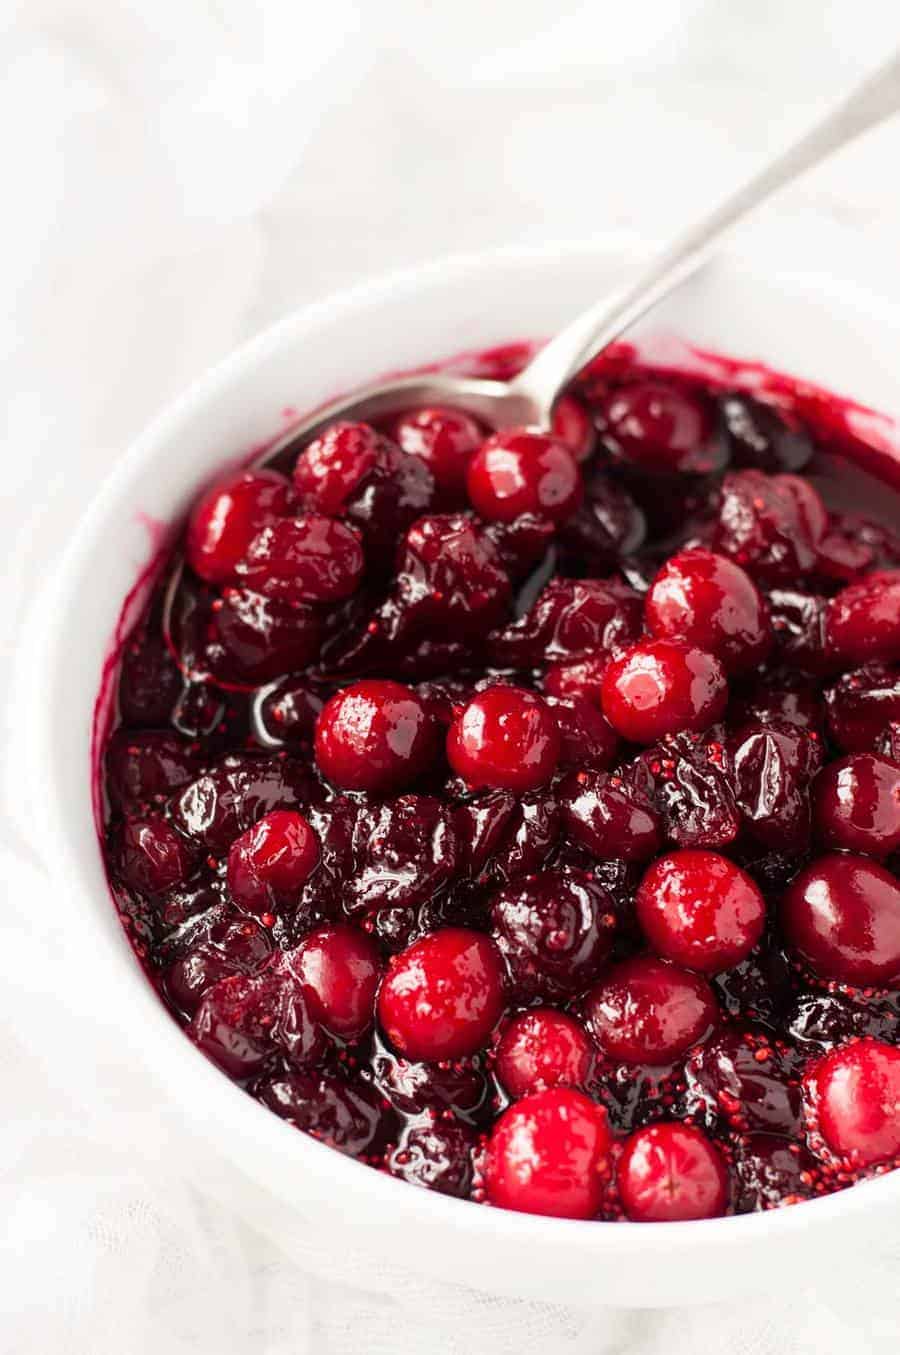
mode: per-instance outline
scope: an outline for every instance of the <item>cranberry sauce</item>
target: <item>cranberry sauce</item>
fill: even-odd
[[[558,404],[552,433],[485,428],[459,409],[413,409],[376,427],[342,422],[266,469],[227,473],[196,502],[178,547],[186,559],[169,634],[162,635],[163,601],[174,553],[120,649],[116,711],[102,744],[103,846],[111,886],[130,940],[170,1013],[204,1054],[271,1112],[347,1154],[418,1187],[514,1210],[584,1219],[685,1220],[774,1208],[840,1189],[900,1163],[900,494],[870,472],[896,463],[857,436],[869,416],[809,388],[704,357],[703,377],[649,367],[621,344],[590,366]],[[467,370],[507,377],[525,362],[530,346],[518,343],[468,360]]]

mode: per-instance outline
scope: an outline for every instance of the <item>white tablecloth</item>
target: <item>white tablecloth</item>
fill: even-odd
[[[252,6],[232,0],[36,0],[10,5],[0,20],[0,136],[5,150],[0,381],[9,426],[2,466],[3,678],[7,682],[19,627],[72,522],[122,448],[156,409],[232,346],[297,305],[377,271],[452,250],[505,242],[585,235],[612,226],[660,237],[741,177],[768,148],[787,138],[900,39],[900,15],[886,0],[582,0],[459,0],[451,6],[412,0],[263,0]],[[127,1052],[139,1038],[77,989],[78,941],[58,926],[61,907],[39,866],[40,816],[21,822],[17,752],[3,759],[6,809],[0,864],[6,898],[0,913],[4,1092],[0,1131],[0,1351],[62,1355],[281,1355],[303,1353],[614,1351],[637,1355],[883,1351],[895,1344],[900,1309],[895,1258],[871,1256],[843,1292],[768,1295],[751,1304],[681,1312],[578,1314],[437,1288],[382,1269],[353,1272],[302,1236],[261,1239],[217,1200],[213,1181],[186,1184],[166,1146],[166,1123],[129,1067]],[[900,124],[884,129],[788,194],[749,233],[748,248],[790,255],[898,290]]]

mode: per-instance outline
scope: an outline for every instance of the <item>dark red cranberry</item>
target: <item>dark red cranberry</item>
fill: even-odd
[[[260,1084],[255,1091],[258,1100],[281,1118],[333,1148],[355,1158],[377,1155],[386,1145],[393,1127],[393,1117],[387,1113],[374,1089],[358,1080],[345,1080],[329,1075],[301,1072],[291,1072],[276,1076]]]
[[[786,952],[772,940],[765,940],[744,960],[713,978],[712,984],[722,1010],[736,1017],[774,1027],[778,1026],[792,995],[792,971]]]
[[[292,901],[319,862],[319,843],[307,819],[299,812],[288,810],[274,810],[240,835],[230,846],[227,864],[228,887],[235,902],[250,913],[261,914],[269,911],[278,912],[281,905]]]
[[[816,1161],[802,1144],[779,1135],[754,1133],[738,1140],[732,1166],[734,1209],[739,1214],[764,1211],[792,1204],[812,1196],[818,1178]]]
[[[713,992],[704,978],[651,956],[642,955],[620,962],[589,992],[585,1006],[588,1028],[602,1051],[609,1059],[635,1064],[661,1065],[675,1060],[706,1035],[717,1019],[718,1011]]]
[[[896,764],[900,764],[900,720],[892,720],[882,731],[876,742],[875,751],[883,757]]]
[[[474,788],[489,787],[523,792],[540,787],[548,781],[556,768],[560,749],[559,728],[553,712],[536,693],[503,684],[489,688],[475,696],[458,715],[447,735],[447,757],[455,772]]]
[[[192,937],[188,948],[173,961],[165,972],[163,982],[166,993],[178,1009],[190,1016],[195,1012],[205,992],[220,980],[234,974],[250,975],[259,971],[271,953],[271,941],[259,924],[249,918],[229,916],[214,908],[208,925],[203,925]]]
[[[872,754],[859,753],[830,763],[819,773],[814,786],[814,820],[819,838],[827,847],[866,854],[882,859],[900,849],[900,765]]]
[[[395,800],[369,806],[360,812],[354,829],[354,853],[356,868],[343,899],[344,908],[350,913],[371,913],[384,908],[409,908],[418,906],[436,895],[454,877],[459,861],[459,850],[450,807],[432,796],[405,795]]]
[[[728,687],[721,665],[715,657],[692,645],[677,640],[644,640],[609,662],[600,685],[603,713],[616,730],[629,741],[648,744],[681,730],[701,731],[720,718],[727,703]]]
[[[756,670],[771,648],[772,638],[767,606],[753,582],[736,563],[708,550],[699,547],[683,551],[671,557],[658,573],[645,602],[646,629],[656,638],[684,640],[716,656],[730,675]]]
[[[383,439],[367,424],[338,422],[331,425],[299,454],[293,471],[294,484],[305,509],[335,516],[343,512],[346,504],[376,465]]]
[[[579,463],[586,461],[592,454],[596,441],[596,432],[593,422],[584,405],[572,395],[564,395],[559,398],[553,412],[551,428],[554,437],[566,445]]]
[[[549,435],[524,429],[507,429],[488,438],[469,463],[466,482],[469,500],[484,520],[508,522],[527,512],[561,522],[578,508],[582,496],[582,483],[574,455],[564,443]]]
[[[314,514],[282,518],[265,527],[253,540],[237,569],[240,578],[251,590],[283,601],[304,602],[333,602],[342,600],[355,591],[362,577],[364,560],[359,531],[331,518]]]
[[[308,1014],[297,982],[273,961],[258,975],[234,974],[219,981],[206,992],[191,1022],[191,1035],[203,1051],[233,1077],[246,1078],[260,1072],[276,1048],[281,1048],[297,1066],[314,1066],[322,1061],[327,1051],[327,1040]]]
[[[784,1028],[793,1046],[804,1061],[815,1058],[860,1035],[871,1033],[867,1010],[843,997],[830,993],[803,993],[798,996],[784,1016]]]
[[[807,482],[793,475],[767,475],[761,471],[747,470],[727,474],[721,488],[719,514],[712,547],[745,568],[754,578],[764,582],[795,584],[798,577],[811,572],[817,560],[817,547],[827,525],[826,511],[815,489]]]
[[[857,855],[832,853],[821,857],[801,872],[789,887],[782,902],[781,923],[786,938],[818,977],[851,984],[884,986],[900,978],[900,885],[894,875],[870,859]]]
[[[732,736],[728,743],[732,785],[744,826],[756,841],[773,850],[788,850],[802,847],[808,842],[810,833],[810,812],[806,785],[822,759],[821,743],[800,732],[749,726]]]
[[[614,858],[629,861],[646,861],[658,852],[662,844],[661,821],[653,805],[641,792],[618,776],[592,771],[580,771],[567,774],[557,786],[557,794],[568,836],[599,858]]]
[[[383,793],[400,789],[413,783],[429,767],[437,749],[437,726],[412,688],[394,682],[369,680],[357,683],[335,694],[326,704],[317,722],[315,738],[315,755],[320,770],[335,785],[350,790]]]
[[[497,548],[482,526],[465,514],[447,514],[421,518],[409,528],[399,562],[395,589],[392,600],[398,619],[388,618],[388,639],[398,639],[411,628],[422,630],[449,628],[453,634],[483,636],[486,630],[500,623],[508,613],[511,591],[508,575],[502,566]]]
[[[809,1097],[812,1120],[831,1152],[851,1165],[863,1167],[893,1161],[900,1153],[900,1118],[896,1112],[900,1100],[900,1048],[869,1038],[865,1038],[833,1050],[812,1068],[805,1080],[805,1088]]]
[[[304,807],[304,815],[310,823],[319,844],[320,854],[319,865],[296,895],[296,906],[293,913],[283,913],[279,921],[290,928],[284,939],[290,945],[295,945],[319,921],[340,915],[347,900],[356,865],[354,838],[359,811],[356,803],[347,797],[338,796],[324,804],[314,804]]]
[[[146,617],[122,649],[117,696],[121,719],[128,726],[145,727],[166,726],[183,691],[184,679],[164,639],[156,607],[151,606]]]
[[[660,857],[644,875],[636,897],[637,919],[652,948],[662,957],[690,969],[710,974],[725,970],[747,958],[761,937],[765,920],[765,900],[750,876],[724,857],[711,851],[685,850]]]
[[[726,463],[727,453],[723,443],[716,437],[712,413],[703,398],[656,380],[642,380],[613,390],[601,402],[596,412],[604,443],[616,459],[638,471],[668,475],[688,472],[704,474],[720,469]]]
[[[316,722],[325,702],[325,696],[307,680],[286,676],[258,694],[254,704],[254,715],[258,728],[260,741],[270,745],[284,745],[292,748],[308,746],[312,740]]]
[[[438,406],[432,406],[408,412],[398,417],[391,426],[391,435],[403,451],[420,457],[429,466],[439,490],[458,498],[464,495],[468,464],[484,440],[484,432],[476,420],[462,410]]]
[[[584,501],[579,509],[560,526],[559,539],[566,551],[584,564],[588,573],[601,573],[613,568],[626,556],[640,548],[645,539],[647,526],[644,514],[628,491],[609,476],[605,470],[596,470],[586,478]]]
[[[464,1199],[469,1197],[473,1182],[473,1167],[472,1158],[475,1141],[474,1133],[463,1124],[437,1120],[429,1120],[423,1123],[407,1125],[398,1144],[387,1160],[387,1167],[390,1174],[408,1183],[454,1197]]]
[[[505,959],[515,993],[525,1001],[538,997],[551,1000],[576,994],[594,980],[611,950],[615,922],[611,901],[605,890],[586,872],[568,869],[545,871],[500,891],[494,898],[491,909],[494,938]]]
[[[366,1034],[374,1022],[375,999],[381,972],[381,960],[375,942],[359,929],[344,924],[320,928],[308,936],[295,953],[293,966],[300,979],[306,1001],[313,1018],[329,1033],[343,1040],[354,1041]]]
[[[768,472],[798,472],[808,463],[814,452],[813,442],[806,430],[790,415],[741,392],[729,392],[719,398],[718,405],[732,462],[736,465]]]
[[[222,584],[236,581],[236,566],[244,558],[256,534],[291,510],[293,499],[290,485],[284,476],[273,470],[239,471],[216,483],[197,503],[192,511],[187,532],[185,550],[188,563],[199,577],[210,583]]]
[[[617,1167],[618,1192],[627,1218],[633,1222],[681,1221],[717,1217],[724,1213],[728,1200],[728,1174],[722,1155],[701,1130],[688,1124],[662,1123],[638,1130],[627,1141]]]
[[[826,627],[828,599],[824,596],[795,589],[780,588],[769,591],[768,598],[777,664],[794,672],[821,677],[833,673],[836,667],[834,656],[827,642]]]
[[[503,997],[502,963],[496,949],[487,937],[466,929],[448,928],[425,936],[391,960],[378,997],[379,1022],[394,1047],[409,1058],[431,1061],[461,1058],[474,1053],[485,1045],[502,1011]]]
[[[663,821],[665,836],[678,847],[719,848],[733,844],[741,825],[741,816],[737,806],[722,745],[715,736],[717,731],[710,731],[706,738],[687,732],[667,737],[661,746],[648,750],[639,763],[632,764],[631,780],[639,767],[653,779],[645,789],[645,794],[652,796]]]
[[[529,587],[534,576],[554,566],[554,554],[552,548],[555,536],[555,524],[547,519],[524,513],[509,523],[501,522],[492,522],[485,525],[484,532],[495,545],[501,563],[513,581]],[[519,607],[520,612],[525,608]]]
[[[846,752],[872,751],[887,726],[894,720],[900,720],[900,666],[872,664],[841,676],[834,685],[825,692],[825,700],[829,733],[837,745]]]
[[[565,1013],[546,1008],[538,1008],[519,1013],[505,1029],[497,1048],[495,1066],[496,1075],[505,1090],[512,1098],[517,1099],[546,1087],[558,1085],[583,1085],[591,1072],[594,1055],[592,1046],[582,1026]]]
[[[556,720],[561,740],[559,762],[560,768],[573,767],[594,770],[605,770],[614,762],[619,746],[619,738],[597,706],[578,695],[567,698],[546,697],[546,701]]]
[[[729,716],[736,725],[755,722],[763,726],[791,726],[821,734],[824,728],[825,710],[818,688],[808,679],[793,673],[777,671],[759,680],[744,696],[732,698],[729,708]]]
[[[585,705],[592,706],[599,710],[601,703],[601,682],[610,658],[605,651],[574,661],[553,664],[544,672],[542,688],[552,697],[578,699]],[[614,738],[618,741],[615,732],[609,727]]]
[[[900,570],[883,570],[874,572],[843,589],[830,601],[826,623],[828,643],[838,662],[844,666],[857,666],[872,662],[900,662]]]
[[[582,1219],[594,1218],[600,1210],[611,1171],[612,1140],[606,1110],[575,1089],[555,1086],[526,1097],[507,1109],[495,1125],[488,1144],[485,1172],[486,1197],[495,1206],[533,1214]]]
[[[541,869],[558,841],[559,813],[555,797],[545,792],[532,792],[518,797],[507,791],[487,791],[471,796],[454,810],[454,826],[459,847],[461,865],[469,877],[480,882],[490,880],[503,883]]]
[[[173,733],[160,730],[137,732],[119,727],[110,737],[105,751],[106,791],[114,808],[161,802],[176,790],[190,782],[196,774],[199,759],[197,750]]]
[[[304,763],[281,755],[267,756],[243,753],[228,755],[209,771],[195,780],[182,791],[173,804],[171,817],[177,828],[215,856],[223,856],[240,834],[272,810],[304,808],[322,798],[321,787]]]
[[[372,1058],[372,1070],[376,1086],[396,1110],[407,1116],[420,1116],[426,1112],[435,1112],[445,1120],[447,1111],[469,1123],[477,1123],[491,1113],[487,1080],[481,1068],[471,1060],[433,1064],[406,1060],[378,1047]]]
[[[196,864],[196,855],[186,841],[164,817],[155,814],[126,820],[119,838],[119,869],[124,882],[140,894],[157,895],[182,885],[194,871]]]
[[[557,578],[548,583],[528,613],[511,625],[488,638],[490,655],[498,665],[523,668],[611,653],[640,635],[643,608],[640,597],[631,589],[615,580]]]
[[[783,1055],[766,1034],[729,1028],[720,1032],[691,1052],[686,1065],[688,1112],[713,1132],[728,1130],[740,1133],[762,1131],[795,1137],[799,1136],[801,1117],[801,1095],[799,1086],[791,1077]]]
[[[213,632],[221,653],[212,644],[206,653],[211,673],[218,681],[254,684],[272,679],[285,673],[302,670],[318,656],[322,633],[321,620],[315,609],[307,604],[274,599],[252,591],[228,587],[213,606]]]

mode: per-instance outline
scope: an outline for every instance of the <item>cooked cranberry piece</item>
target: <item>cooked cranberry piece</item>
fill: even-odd
[[[872,661],[889,662],[900,661],[900,570],[882,570],[870,574],[845,588],[830,602],[826,624],[828,642],[838,661],[845,666],[858,666]]]
[[[605,651],[575,661],[552,664],[546,671],[543,678],[543,688],[549,695],[559,698],[576,698],[599,709],[601,702],[601,682],[610,657]],[[611,731],[615,739],[615,731]]]
[[[463,1058],[484,1046],[502,1011],[503,995],[502,965],[497,950],[486,936],[461,928],[447,928],[424,937],[391,960],[378,998],[378,1015],[381,1026],[396,1049],[408,1057],[429,1061]]]
[[[553,1087],[526,1097],[509,1108],[498,1120],[489,1139],[485,1170],[485,1183],[489,1202],[495,1206],[533,1214],[589,1220],[599,1212],[611,1171],[612,1138],[605,1109],[574,1088]]]
[[[472,1156],[475,1140],[472,1131],[460,1123],[435,1120],[424,1123],[407,1125],[397,1147],[388,1158],[387,1165],[390,1174],[408,1183],[457,1198],[468,1198],[473,1180]]]
[[[189,948],[171,963],[164,976],[165,991],[178,1008],[190,1016],[195,1012],[205,992],[221,979],[233,974],[252,975],[260,969],[271,953],[272,943],[260,925],[248,918],[223,915],[219,909],[214,909],[207,926],[205,920],[198,933],[192,936]]]
[[[762,582],[795,584],[797,577],[811,572],[816,562],[818,545],[827,524],[827,514],[815,489],[807,482],[793,475],[767,475],[755,469],[726,474],[722,487],[718,520],[712,544],[715,550],[729,557]]]
[[[464,495],[468,463],[484,441],[484,433],[476,420],[461,410],[446,407],[434,406],[411,411],[398,417],[391,426],[391,435],[403,451],[420,457],[430,468],[438,489],[457,497]]]
[[[619,746],[619,738],[597,706],[577,694],[567,698],[548,697],[546,701],[556,720],[561,740],[559,760],[559,767],[576,767],[594,770],[605,770],[614,762]]]
[[[239,835],[273,809],[293,809],[310,804],[321,798],[321,788],[305,765],[282,755],[267,756],[245,753],[228,755],[212,769],[188,785],[177,798],[172,809],[173,823],[188,837],[200,843],[213,855],[224,855]]]
[[[471,634],[482,638],[485,631],[500,623],[508,613],[511,591],[508,575],[502,566],[497,548],[482,526],[466,514],[446,514],[421,518],[408,530],[399,564],[393,601],[399,619],[388,618],[388,638],[397,630],[397,637],[410,628],[427,629],[451,628],[454,634]]]
[[[596,432],[592,421],[584,405],[571,395],[562,395],[553,410],[552,429],[554,437],[565,444],[573,454],[577,462],[581,463],[588,459],[593,451],[596,440]]]
[[[722,1009],[734,1016],[775,1027],[779,1023],[792,995],[792,971],[786,952],[772,940],[765,940],[744,960],[713,978],[712,985]]]
[[[615,921],[610,898],[604,889],[585,871],[569,870],[547,870],[498,892],[492,903],[493,935],[507,963],[514,991],[525,1001],[537,997],[551,999],[572,995],[585,988],[596,976],[611,950]]]
[[[725,709],[728,693],[726,678],[719,662],[715,657],[692,645],[677,640],[645,640],[609,662],[601,683],[602,706],[607,719],[622,736],[633,742],[648,744],[680,730],[702,730],[719,719]]]
[[[256,695],[254,706],[254,717],[257,723],[260,741],[270,745],[307,746],[312,740],[316,722],[325,702],[323,694],[306,680],[287,676]]]
[[[601,573],[612,568],[643,544],[647,526],[645,515],[630,494],[604,470],[595,470],[586,480],[584,501],[579,509],[559,527],[560,543],[587,566],[589,573]]]
[[[811,459],[814,449],[810,435],[787,414],[744,393],[733,392],[722,396],[718,402],[732,461],[736,465],[769,472],[795,472],[801,470]]]
[[[447,757],[455,772],[473,787],[492,787],[523,792],[539,787],[548,781],[556,768],[560,749],[560,734],[554,714],[537,694],[517,687],[498,685],[481,692],[464,707],[449,730],[447,738]]]
[[[554,437],[528,430],[507,429],[488,438],[470,462],[467,474],[467,491],[472,505],[484,520],[508,522],[522,514],[529,513],[560,521],[576,510],[582,498],[582,483],[575,458],[567,446]]]
[[[458,865],[459,851],[450,808],[434,796],[407,795],[363,810],[357,818],[354,833],[354,854],[357,866],[343,900],[346,912],[370,913],[386,907],[412,908],[435,896],[453,877]]]
[[[123,648],[117,695],[121,719],[128,726],[151,727],[167,725],[182,692],[184,679],[163,637],[157,607],[151,606],[146,616]]]
[[[646,625],[655,638],[684,640],[716,656],[730,675],[752,671],[762,662],[771,646],[771,632],[767,607],[756,587],[744,571],[732,561],[703,548],[692,548],[672,556],[657,575],[645,602]]]
[[[817,1178],[817,1165],[814,1158],[802,1144],[779,1135],[755,1133],[738,1140],[732,1170],[733,1175],[735,1212],[740,1214],[763,1211],[795,1203],[812,1195]]]
[[[876,742],[875,751],[893,763],[900,764],[900,720],[892,720],[882,731]]]
[[[659,1065],[673,1061],[706,1035],[717,1018],[718,1012],[713,992],[704,978],[651,956],[641,955],[617,964],[589,993],[585,1005],[588,1027],[600,1048],[609,1058],[633,1064]]]
[[[183,884],[192,873],[196,863],[196,858],[189,845],[162,815],[149,815],[141,818],[127,820],[122,829],[119,844],[119,867],[123,879],[131,887],[140,893],[151,895],[159,894]]]
[[[883,858],[900,849],[900,765],[875,755],[860,753],[829,763],[819,775],[814,787],[814,817],[819,838],[826,846]]]
[[[645,874],[636,897],[637,918],[648,941],[659,955],[687,968],[710,974],[725,970],[748,956],[761,936],[765,920],[765,901],[751,877],[723,856],[710,851],[686,850],[660,857]]]
[[[161,802],[174,791],[190,782],[195,775],[199,761],[197,750],[173,733],[162,731],[136,732],[120,728],[111,735],[105,752],[106,790],[113,807]]]
[[[711,412],[702,398],[658,381],[644,380],[613,390],[598,407],[598,419],[605,443],[615,458],[637,470],[656,474],[707,473],[720,469],[727,461],[727,452],[721,440],[716,437]]]
[[[788,940],[820,978],[861,985],[884,985],[900,978],[900,883],[887,869],[862,856],[836,853],[822,856],[800,873],[789,887],[782,902],[781,925]]]
[[[320,928],[305,939],[294,956],[293,966],[300,979],[306,1001],[313,1018],[331,1034],[341,1039],[351,1041],[361,1038],[373,1024],[376,993],[381,972],[381,962],[377,946],[365,933],[347,924]]]
[[[824,728],[825,710],[818,688],[805,677],[779,671],[765,677],[744,696],[732,698],[729,708],[729,716],[735,724],[755,722],[761,725],[793,726],[820,734]]]
[[[321,620],[315,609],[307,604],[270,598],[248,590],[228,587],[213,608],[213,631],[223,653],[219,654],[212,648],[207,651],[210,670],[218,681],[256,684],[286,673],[303,669],[317,657],[322,635]]]
[[[716,848],[729,846],[737,836],[742,823],[721,744],[715,736],[716,731],[710,731],[710,736],[703,738],[689,732],[668,736],[660,747],[647,750],[640,763],[632,763],[631,776],[634,780],[639,765],[650,774],[655,792],[648,785],[644,794],[651,794],[663,819],[665,836],[676,845],[687,848],[695,847]]]
[[[355,591],[363,572],[364,558],[358,530],[325,516],[309,514],[303,516],[282,518],[263,528],[251,543],[236,570],[241,580],[253,591],[285,601],[304,602],[332,602],[341,600]]]
[[[569,836],[599,858],[615,858],[630,861],[645,861],[657,853],[662,843],[661,821],[652,803],[633,786],[623,781],[621,777],[594,771],[580,771],[566,775],[556,788],[564,823]]]
[[[794,589],[779,588],[770,590],[768,599],[777,664],[796,672],[818,676],[827,676],[835,671],[835,658],[827,642],[826,625],[829,602],[825,596]]]
[[[347,502],[376,465],[382,440],[370,425],[338,421],[330,426],[300,453],[293,471],[294,484],[304,508],[333,516],[341,514]]]
[[[868,1012],[863,1008],[836,994],[826,993],[807,993],[799,996],[785,1015],[784,1026],[793,1046],[804,1060],[819,1056],[857,1036],[873,1033],[869,1028]]]
[[[206,992],[191,1022],[191,1035],[205,1053],[234,1077],[249,1077],[260,1071],[276,1048],[281,1048],[297,1066],[314,1066],[322,1061],[328,1048],[326,1039],[307,1011],[299,986],[294,976],[276,958],[265,970],[256,975],[234,974],[219,981]]]
[[[511,625],[489,637],[489,651],[497,664],[524,668],[549,662],[609,654],[637,637],[641,632],[642,602],[634,591],[614,580],[553,578],[545,587],[528,613]]]
[[[774,851],[803,847],[808,842],[810,831],[810,808],[805,786],[821,760],[821,744],[798,732],[750,726],[731,737],[728,744],[734,793],[745,827],[755,839]]]
[[[544,791],[529,792],[519,797],[504,791],[489,791],[476,794],[457,807],[454,813],[454,826],[459,845],[461,864],[470,877],[479,881],[490,879],[502,884],[542,868],[557,842],[559,833],[559,812],[555,797]]]
[[[227,865],[227,880],[232,897],[238,905],[255,914],[278,910],[279,906],[294,899],[303,884],[312,873],[319,861],[319,846],[316,836],[307,819],[296,811],[276,810],[266,815],[233,842],[229,851]]]
[[[890,721],[900,720],[900,667],[873,664],[841,676],[835,684],[825,692],[828,727],[832,738],[845,752],[872,751]]]
[[[383,793],[400,789],[413,783],[430,765],[437,748],[437,726],[412,688],[394,682],[369,680],[357,683],[335,694],[326,704],[317,722],[315,738],[315,755],[320,770],[334,784],[349,790]]]
[[[392,1120],[372,1088],[358,1080],[343,1080],[334,1076],[300,1072],[293,1072],[271,1078],[256,1089],[256,1096],[268,1109],[315,1138],[352,1157],[362,1158],[382,1151],[392,1129]]]
[[[618,1191],[627,1218],[634,1222],[680,1221],[716,1217],[724,1213],[728,1200],[728,1173],[720,1153],[701,1130],[689,1125],[665,1123],[646,1127],[633,1134],[626,1143],[617,1168]]]
[[[556,530],[553,521],[530,514],[523,514],[508,523],[495,521],[484,525],[484,533],[495,545],[500,561],[514,582],[524,582],[524,592],[530,590],[535,575],[540,575],[542,584],[555,562],[555,556],[552,550]]]
[[[812,1119],[831,1151],[855,1167],[889,1162],[900,1154],[900,1119],[896,1110],[900,1104],[900,1049],[869,1037],[833,1050],[813,1067],[804,1082],[811,1104]]]
[[[290,485],[283,475],[271,470],[237,472],[215,484],[198,502],[192,511],[187,533],[185,549],[188,562],[197,575],[208,582],[219,584],[235,581],[237,564],[246,554],[254,537],[264,528],[291,510],[293,498]]]
[[[582,1026],[565,1013],[546,1008],[538,1008],[518,1014],[505,1029],[497,1048],[495,1066],[496,1074],[507,1093],[514,1098],[519,1098],[546,1087],[558,1085],[584,1085],[593,1064],[592,1046]]]
[[[732,1029],[722,1030],[691,1052],[686,1065],[688,1111],[712,1132],[725,1128],[740,1133],[763,1131],[797,1137],[800,1128],[801,1096],[799,1085],[791,1078],[783,1056],[765,1033]]]
[[[444,1119],[447,1111],[469,1123],[476,1123],[490,1113],[487,1078],[479,1066],[470,1060],[434,1064],[405,1060],[378,1046],[372,1060],[373,1077],[378,1088],[391,1104],[405,1116],[421,1116],[423,1112],[436,1111]]]

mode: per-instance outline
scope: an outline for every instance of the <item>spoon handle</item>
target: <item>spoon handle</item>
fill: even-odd
[[[764,200],[867,130],[900,110],[900,52],[896,53],[842,102],[796,142],[768,164],[706,216],[691,226],[648,266],[633,284],[591,307],[550,341],[511,385],[515,392],[529,401],[543,426],[548,426],[556,397],[584,365],[702,265],[727,233]]]

